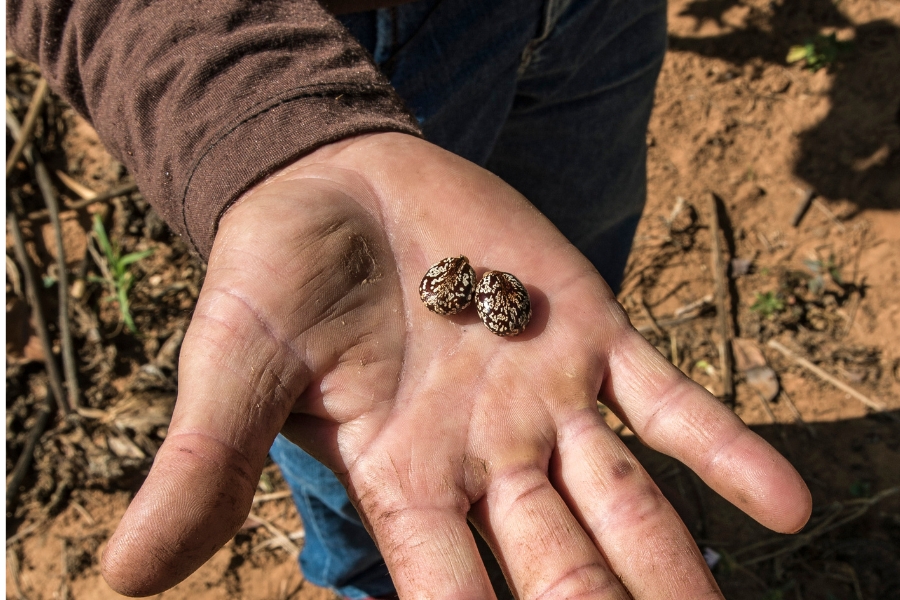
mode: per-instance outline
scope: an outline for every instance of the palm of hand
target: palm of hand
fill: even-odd
[[[468,516],[491,543],[519,597],[706,597],[719,593],[686,530],[640,466],[602,421],[595,407],[598,393],[651,445],[686,462],[714,488],[764,524],[784,532],[799,529],[808,515],[808,492],[788,464],[709,395],[682,376],[639,337],[594,269],[522,198],[487,172],[412,138],[388,134],[355,139],[312,155],[254,190],[222,219],[200,301],[182,353],[179,401],[166,445],[104,557],[107,575],[122,591],[154,591],[176,583],[230,537],[245,515],[267,450],[279,429],[342,477],[383,553],[401,597],[491,597],[490,586],[465,521]],[[494,268],[517,274],[532,294],[534,317],[529,329],[518,338],[496,338],[479,322],[473,308],[450,318],[429,313],[418,300],[417,286],[426,269],[440,258],[465,253],[479,272]],[[128,563],[149,554],[155,562],[145,576],[125,575]],[[165,502],[194,506],[185,516],[172,515]],[[202,493],[187,497],[177,484],[187,479]]]

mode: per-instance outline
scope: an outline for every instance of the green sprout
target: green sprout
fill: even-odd
[[[699,370],[705,373],[710,376],[715,376],[715,368],[707,361],[702,359],[695,362],[695,367]]]
[[[785,60],[789,63],[804,61],[804,67],[814,72],[822,68],[829,68],[838,61],[841,57],[849,52],[852,47],[852,42],[837,40],[835,32],[828,35],[818,34],[811,40],[802,45],[791,46]]]
[[[92,245],[88,246],[103,276],[102,278],[92,277],[91,280],[105,284],[111,294],[104,299],[108,301],[117,301],[122,321],[133,334],[137,332],[130,310],[128,294],[134,282],[134,275],[129,271],[129,266],[150,255],[154,252],[153,248],[144,251],[131,253],[122,256],[120,248],[111,243],[99,215],[95,213],[93,221],[93,233],[104,255],[102,258]]]
[[[824,291],[826,284],[825,275],[829,276],[834,283],[840,286],[843,285],[840,272],[840,266],[835,262],[833,254],[826,260],[804,260],[804,266],[813,273],[813,278],[810,279],[807,285],[811,293],[818,295]]]
[[[767,318],[772,318],[776,313],[781,312],[786,308],[783,300],[780,295],[775,292],[770,291],[756,294],[755,302],[751,305],[750,310],[754,311]]]

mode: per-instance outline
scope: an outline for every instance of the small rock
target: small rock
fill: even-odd
[[[735,277],[740,277],[748,274],[753,264],[753,260],[746,258],[734,258],[731,262],[731,274]]]
[[[775,399],[779,395],[780,387],[776,373],[769,366],[764,367],[756,367],[749,370],[744,373],[747,383],[756,390],[769,402]]]

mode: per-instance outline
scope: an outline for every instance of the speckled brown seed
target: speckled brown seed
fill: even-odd
[[[465,256],[445,258],[429,268],[422,280],[419,290],[421,299],[428,309],[441,315],[454,314],[466,308],[471,302],[474,296],[476,274]]]
[[[527,290],[517,278],[511,274],[499,271],[488,271],[482,277],[475,289],[476,308],[481,319],[490,331],[500,336],[514,336],[523,332],[530,320],[532,314],[530,300]]]

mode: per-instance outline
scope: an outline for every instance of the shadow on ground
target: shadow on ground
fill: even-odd
[[[835,78],[828,95],[832,105],[827,117],[815,127],[797,134],[800,148],[793,169],[796,175],[807,182],[819,195],[834,199],[848,199],[856,205],[856,212],[867,208],[900,209],[900,75],[900,29],[886,20],[874,20],[856,27],[839,9],[839,2],[828,0],[786,0],[770,3],[765,10],[739,0],[694,0],[679,15],[694,17],[698,28],[709,20],[722,27],[725,13],[736,8],[749,11],[744,27],[713,36],[670,36],[670,49],[726,60],[736,65],[744,65],[756,59],[782,65],[791,47],[814,39],[819,34],[836,31],[853,40],[831,68]]]
[[[795,465],[811,490],[814,501],[814,515],[802,533],[792,536],[773,534],[722,499],[679,462],[644,447],[633,438],[626,438],[627,445],[661,485],[675,492],[682,514],[701,548],[710,548],[723,557],[713,571],[728,600],[799,598],[810,600],[837,598],[865,598],[892,600],[900,598],[900,449],[900,410],[858,419],[802,425],[754,426],[754,430],[780,451]]]
[[[699,478],[679,462],[641,445],[633,436],[624,440],[677,508],[703,551],[709,549],[721,557],[713,571],[727,600],[777,600],[799,598],[806,600],[832,600],[842,598],[900,599],[900,429],[900,410],[851,420],[800,425],[755,426],[751,428],[791,460],[809,486],[814,499],[814,514],[805,529],[796,535],[778,535],[761,526],[708,488]],[[499,600],[509,600],[513,598],[487,545],[475,535]]]

